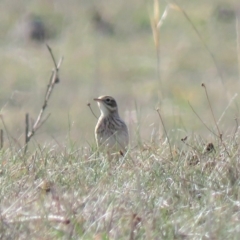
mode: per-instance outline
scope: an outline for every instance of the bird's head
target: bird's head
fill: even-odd
[[[106,116],[110,114],[117,113],[118,111],[117,103],[115,99],[113,97],[109,96],[101,96],[93,100],[97,101],[99,108],[103,116]]]

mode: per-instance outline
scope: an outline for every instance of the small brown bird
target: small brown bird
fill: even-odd
[[[97,124],[95,128],[95,136],[98,147],[104,148],[108,151],[115,152],[119,151],[123,154],[125,152],[129,142],[129,138],[128,129],[124,121],[120,117],[118,112],[118,108],[116,100],[110,96],[101,96],[94,99],[98,104],[101,114],[98,120]]]

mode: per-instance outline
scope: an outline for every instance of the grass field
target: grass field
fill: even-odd
[[[4,134],[4,143],[0,153],[1,158],[0,181],[1,216],[0,239],[216,239],[238,239],[240,233],[239,166],[239,114],[240,50],[240,6],[237,0],[202,0],[169,2],[159,1],[159,20],[165,10],[166,15],[160,28],[155,32],[159,38],[159,63],[151,23],[156,17],[156,4],[154,13],[154,1],[148,0],[115,1],[39,0],[1,0],[0,5],[0,15],[2,36],[0,40],[0,74],[1,84],[0,95],[1,117],[0,126]],[[128,125],[131,137],[131,145],[126,157],[109,163],[104,153],[97,152],[94,136],[96,120],[86,103],[90,103],[95,114],[100,114],[92,98],[107,94],[115,97],[119,105],[121,115]],[[24,155],[25,123],[25,114],[29,112],[32,127],[42,106],[47,85],[54,65],[45,44],[50,44],[56,60],[65,56],[59,73],[60,83],[55,86],[44,115],[52,114],[30,141],[28,151]],[[29,24],[33,19],[44,26],[46,41],[33,40],[29,35]]]

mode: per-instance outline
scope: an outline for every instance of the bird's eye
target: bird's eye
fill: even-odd
[[[110,99],[108,98],[107,97],[106,102],[110,102]]]

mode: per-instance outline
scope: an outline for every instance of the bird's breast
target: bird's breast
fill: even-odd
[[[110,148],[116,148],[120,150],[126,148],[127,144],[128,146],[129,139],[127,126],[125,124],[119,117],[119,119],[103,118],[100,117],[96,126],[95,131],[95,135],[98,146],[106,146]]]

